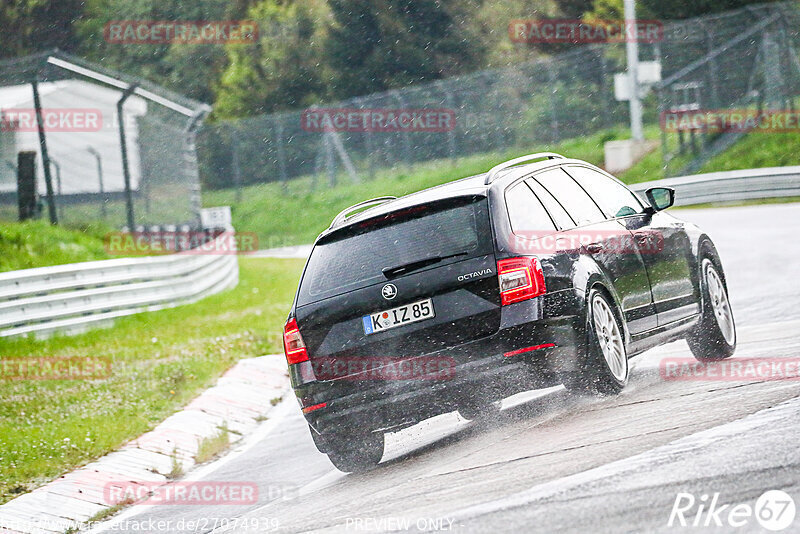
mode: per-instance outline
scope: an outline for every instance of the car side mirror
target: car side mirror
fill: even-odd
[[[668,208],[674,204],[675,196],[675,190],[667,187],[656,187],[647,189],[645,193],[649,203],[654,211],[661,211]]]

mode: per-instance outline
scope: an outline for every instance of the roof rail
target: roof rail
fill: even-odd
[[[383,196],[361,202],[349,207],[339,213],[333,220],[329,228],[333,228],[338,225],[346,221],[354,210],[361,208],[385,203],[396,199],[398,197],[392,196]]]
[[[506,161],[493,167],[487,174],[485,185],[490,185],[499,172],[520,164],[530,162],[537,159],[547,158],[548,159],[565,159],[565,157],[559,154],[550,152],[541,152],[527,155]]]

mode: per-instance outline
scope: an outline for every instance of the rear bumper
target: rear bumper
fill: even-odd
[[[367,380],[348,377],[331,380],[316,380],[311,361],[290,366],[290,377],[301,407],[324,406],[304,414],[308,423],[317,433],[385,430],[407,426],[436,415],[449,412],[474,399],[499,399],[518,392],[557,384],[560,370],[570,365],[579,355],[583,328],[576,316],[562,316],[551,319],[542,319],[541,304],[536,300],[505,307],[501,327],[495,334],[425,355],[425,359],[440,358],[455,362],[452,371],[443,377],[405,380]]]

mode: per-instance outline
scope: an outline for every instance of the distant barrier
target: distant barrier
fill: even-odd
[[[715,202],[741,201],[765,198],[774,198],[800,196],[800,166],[789,166],[719,172],[671,178],[634,184],[630,187],[635,191],[643,192],[648,188],[662,186],[671,187],[676,190],[676,206],[684,206]]]

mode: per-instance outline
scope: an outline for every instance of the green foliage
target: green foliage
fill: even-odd
[[[0,5],[0,40],[0,58],[11,58],[57,47],[70,52],[77,47],[73,29],[73,23],[83,4],[82,0],[4,0]]]
[[[76,22],[77,33],[80,40],[80,53],[85,57],[117,70],[144,77],[194,98],[209,102],[213,100],[212,83],[220,74],[225,62],[225,52],[219,44],[128,44],[110,43],[105,40],[104,29],[107,23],[120,20],[153,21],[173,20],[181,21],[226,20],[226,0],[194,0],[190,2],[165,2],[161,0],[87,0],[84,9],[84,16]]]
[[[328,0],[333,19],[325,45],[325,57],[332,74],[331,95],[336,98],[360,95],[442,78],[475,70],[483,65],[487,49],[471,22],[482,2],[478,0]]]
[[[324,2],[317,0],[298,0],[283,2],[263,1],[251,7],[247,14],[248,19],[256,21],[259,29],[259,41],[255,44],[230,44],[226,46],[227,56],[227,66],[218,84],[215,117],[241,117],[283,109],[300,107],[311,104],[319,99],[324,92],[320,66],[322,30],[321,20],[325,17],[327,10]]]

